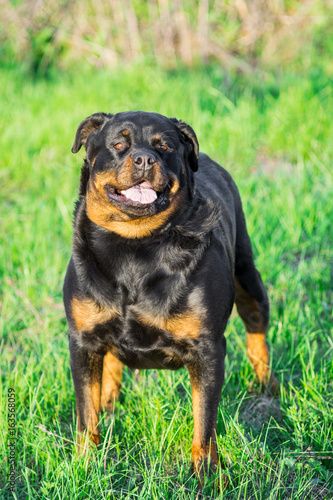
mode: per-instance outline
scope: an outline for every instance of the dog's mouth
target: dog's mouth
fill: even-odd
[[[143,181],[137,184],[136,184],[125,190],[119,191],[114,187],[109,184],[104,185],[108,197],[111,201],[115,201],[119,203],[123,203],[127,205],[142,206],[146,207],[155,204],[155,202],[161,204],[166,201],[168,192],[170,188],[170,182],[163,191],[159,192],[155,190],[151,184],[147,181]]]

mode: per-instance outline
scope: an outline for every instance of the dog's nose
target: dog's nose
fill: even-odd
[[[147,170],[148,169],[152,168],[155,163],[156,163],[157,159],[153,153],[148,151],[142,151],[135,153],[132,157],[132,159],[135,165],[141,169]]]

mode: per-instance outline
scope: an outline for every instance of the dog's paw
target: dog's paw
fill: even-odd
[[[226,469],[224,465],[219,462],[218,464],[210,461],[209,459],[202,459],[196,466],[193,462],[191,470],[195,475],[198,481],[198,490],[200,491],[205,490],[209,491],[213,490],[217,495],[220,491],[228,489],[229,485],[229,480],[227,475],[225,471]]]
[[[273,374],[271,374],[269,380],[265,382],[261,382],[257,379],[253,381],[248,384],[248,391],[254,394],[258,394],[262,393],[268,396],[278,398],[280,397],[280,384]]]
[[[267,383],[265,388],[264,389],[264,390],[268,395],[272,397],[279,398],[280,396],[280,384],[273,374],[271,374],[269,382]]]

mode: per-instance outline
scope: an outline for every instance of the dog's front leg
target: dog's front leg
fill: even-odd
[[[219,346],[214,345],[208,352],[200,353],[200,357],[192,364],[188,366],[191,383],[194,424],[194,432],[192,448],[192,453],[194,468],[202,481],[204,474],[215,470],[218,463],[218,458],[216,446],[216,426],[218,405],[220,400],[222,387],[224,378],[224,366],[225,346],[222,342]]]
[[[103,365],[103,356],[78,346],[75,340],[72,336],[70,339],[70,354],[71,368],[75,391],[78,422],[78,439],[77,437],[78,450],[80,454],[86,452],[86,434],[88,433],[89,438],[95,445],[99,445],[100,441],[99,420],[99,416],[101,396],[101,388]]]

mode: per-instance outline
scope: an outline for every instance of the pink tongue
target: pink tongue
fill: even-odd
[[[157,199],[157,194],[150,184],[150,183],[146,181],[121,192],[123,194],[129,199],[140,203],[145,204],[153,203]]]

